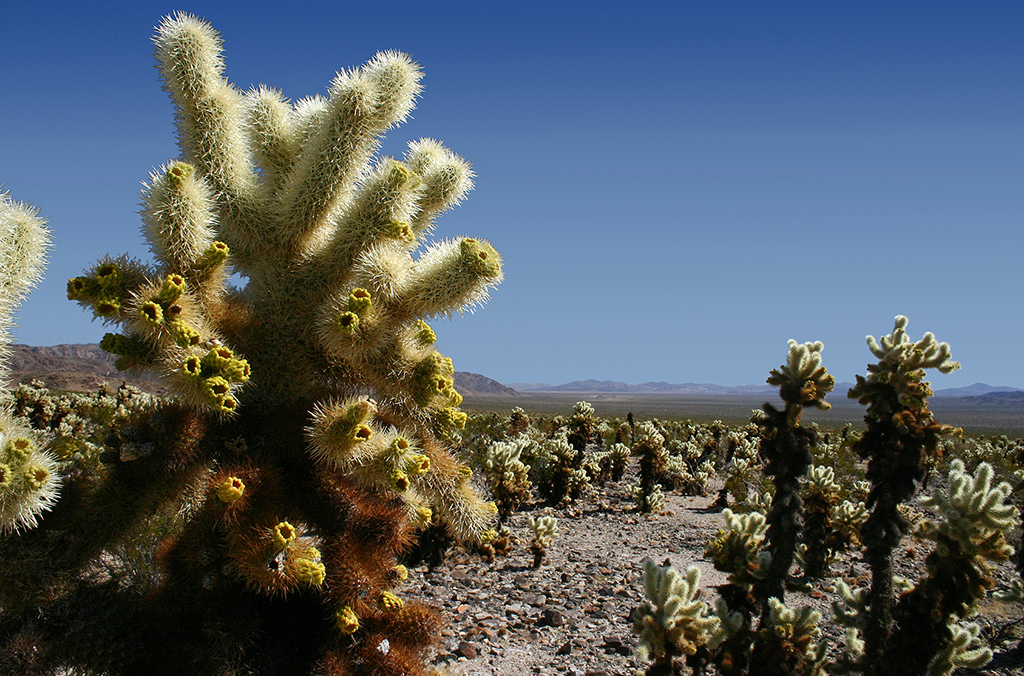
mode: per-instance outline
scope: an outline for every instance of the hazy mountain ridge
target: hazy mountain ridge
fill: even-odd
[[[118,372],[114,366],[115,357],[104,351],[96,344],[68,344],[52,346],[30,346],[17,344],[11,346],[10,365],[13,381],[17,383],[39,378],[52,388],[91,391],[103,380],[126,381],[150,391],[162,391],[162,387],[152,378]],[[521,392],[569,392],[592,393],[712,395],[725,396],[769,396],[777,393],[777,388],[766,384],[727,386],[708,383],[693,383],[673,384],[662,381],[631,384],[615,381],[589,379],[557,385],[542,383],[514,383],[504,384],[479,374],[467,372],[455,372],[456,390],[465,395],[483,394],[513,396]],[[1012,406],[1024,404],[1024,389],[976,383],[968,386],[935,390],[935,398],[970,398],[985,406]],[[843,396],[854,383],[836,383],[834,392]]]
[[[582,381],[575,381],[561,385],[554,385],[543,383],[509,383],[508,386],[520,392],[574,392],[627,393],[671,393],[701,395],[723,395],[752,396],[770,395],[777,392],[777,387],[765,384],[757,384],[737,386],[725,386],[707,383],[694,383],[672,384],[664,382],[648,382],[635,385],[616,381],[600,381],[591,379]],[[1005,394],[1007,400],[1012,400],[1015,393],[1024,394],[1024,390],[1003,386],[992,386],[982,383],[976,383],[968,386],[935,390],[935,397],[976,397]],[[844,395],[855,383],[841,382],[835,385],[833,392]]]

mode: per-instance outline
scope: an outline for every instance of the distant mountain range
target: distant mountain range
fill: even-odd
[[[777,392],[777,387],[765,384],[737,386],[726,386],[704,383],[671,384],[664,382],[648,382],[636,385],[615,381],[584,380],[558,385],[538,383],[509,383],[508,386],[519,392],[638,393],[653,393],[703,395],[748,396],[766,396]],[[1013,398],[1014,393],[1024,394],[1024,390],[1007,387],[995,387],[980,382],[969,386],[936,390],[935,397],[974,397],[993,394],[1006,394]],[[835,385],[834,392],[845,394],[854,383],[842,382]]]
[[[115,369],[113,356],[99,348],[98,344],[79,344],[35,347],[18,344],[11,346],[10,366],[14,382],[27,382],[36,377],[55,389],[93,391],[104,380],[114,383],[126,381],[150,392],[164,393],[163,385],[155,378],[128,377]],[[649,382],[636,385],[615,381],[584,380],[558,385],[539,383],[510,383],[505,385],[479,374],[467,372],[455,372],[456,390],[465,395],[495,395],[514,396],[521,392],[555,392],[745,396],[767,396],[775,393],[778,388],[765,384],[727,386],[705,383],[672,384],[664,382]],[[1002,406],[1024,404],[1024,389],[976,383],[970,386],[935,390],[935,397],[951,398],[966,397],[978,398],[983,405]],[[836,383],[834,392],[844,394],[854,384]]]

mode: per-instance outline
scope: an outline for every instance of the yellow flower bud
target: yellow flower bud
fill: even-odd
[[[408,570],[404,565],[398,564],[393,569],[397,576],[400,581],[404,581],[408,580],[409,575]]]
[[[184,181],[191,177],[194,172],[194,167],[188,163],[180,162],[175,162],[167,169],[166,176],[168,182],[171,186],[176,188],[181,186]]]
[[[13,478],[12,471],[9,465],[5,463],[0,463],[0,489],[5,489],[10,487],[13,482]]]
[[[414,326],[415,335],[417,343],[423,347],[427,347],[435,343],[437,339],[436,334],[428,324],[422,320],[417,320]]]

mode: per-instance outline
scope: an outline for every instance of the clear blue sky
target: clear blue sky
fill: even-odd
[[[7,3],[0,33],[0,183],[18,199],[36,203],[56,234],[46,280],[20,310],[17,340],[34,345],[98,341],[106,329],[65,298],[65,281],[106,252],[149,256],[139,232],[138,189],[150,170],[177,155],[170,100],[159,86],[149,38],[164,14],[181,9],[206,18],[223,34],[229,78],[243,89],[266,82],[293,99],[325,91],[336,70],[360,65],[382,49],[404,50],[423,66],[425,91],[411,121],[390,133],[383,152],[396,155],[412,138],[436,137],[472,162],[479,179],[468,200],[440,220],[437,236],[471,235],[490,239],[506,258],[506,280],[476,314],[436,323],[440,350],[453,357],[457,369],[479,372],[503,382],[565,382],[578,379],[746,384],[760,382],[785,359],[787,339],[825,341],[824,363],[839,380],[851,380],[872,360],[863,336],[889,333],[894,315],[907,314],[913,338],[929,330],[951,344],[962,371],[930,378],[937,388],[983,382],[1024,388],[1024,316],[1021,312],[1024,189],[1024,5],[1019,2],[639,2],[622,3],[371,3],[289,3]]]

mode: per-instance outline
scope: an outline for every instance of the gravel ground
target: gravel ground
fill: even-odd
[[[712,587],[726,581],[703,557],[704,545],[724,523],[720,514],[710,509],[715,493],[705,497],[667,495],[667,513],[652,516],[637,513],[623,483],[591,489],[579,506],[552,512],[558,519],[560,534],[548,550],[548,558],[539,570],[532,567],[527,519],[538,512],[515,513],[509,524],[516,542],[509,555],[488,563],[475,556],[458,552],[432,571],[425,566],[413,569],[402,593],[443,609],[449,625],[434,663],[453,674],[472,676],[536,674],[565,674],[573,676],[613,676],[634,674],[648,665],[635,656],[637,642],[629,618],[631,611],[643,602],[642,561],[650,556],[660,563],[667,559],[681,571],[693,564],[701,569],[706,602],[716,598]],[[810,593],[788,593],[789,606],[812,605],[824,615],[822,639],[838,650],[843,632],[831,623],[831,579],[813,584]],[[991,602],[982,607],[981,621],[992,635],[1015,620],[1024,621],[1022,605]],[[918,576],[927,547],[908,537],[897,561],[897,573],[913,579]],[[861,585],[869,580],[867,567],[859,560],[849,559],[834,564],[831,574]],[[1024,673],[1024,662],[996,651],[1004,666],[976,673],[1007,675]],[[1020,624],[1007,628],[1007,648],[1021,639]],[[1015,573],[1006,565],[997,572],[997,581],[1007,583]]]

